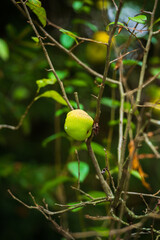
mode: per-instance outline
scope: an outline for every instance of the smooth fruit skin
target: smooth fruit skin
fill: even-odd
[[[91,135],[92,130],[93,120],[85,111],[78,109],[77,109],[69,112],[66,117],[64,128],[68,135],[74,139],[78,141],[83,141]]]

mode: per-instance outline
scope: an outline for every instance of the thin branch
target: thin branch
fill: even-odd
[[[118,179],[120,180],[122,172],[123,162],[122,154],[123,138],[123,126],[124,110],[124,92],[122,84],[123,78],[123,66],[121,63],[120,70],[120,80],[121,84],[119,85],[120,97],[120,101],[119,118],[119,134],[118,151],[118,166],[119,170],[118,175]]]
[[[114,62],[122,59],[126,56],[134,52],[139,51],[139,49],[136,49],[132,50],[128,52],[113,60],[109,62],[110,64]]]
[[[12,198],[20,203],[27,208],[32,209],[38,210],[40,212],[44,215],[46,219],[50,221],[54,227],[55,230],[60,234],[68,239],[70,239],[74,240],[74,238],[70,233],[66,231],[54,221],[51,217],[52,216],[45,215],[47,214],[43,211],[44,209],[36,203],[35,199],[31,193],[30,194],[31,197],[35,205],[36,206],[30,206],[25,203],[16,197],[15,197],[13,193],[8,189],[8,191]]]
[[[78,92],[74,92],[75,99],[77,104],[77,108],[80,109],[80,105],[79,101]]]
[[[71,188],[77,191],[78,191],[83,194],[87,197],[92,200],[94,200],[94,198],[90,195],[82,190],[73,186],[71,186]]]
[[[150,78],[150,79],[140,86],[139,87],[125,93],[124,92],[125,97],[126,95],[130,95],[138,91],[139,91],[140,87],[142,89],[147,86],[153,81],[156,79],[157,79],[157,78],[160,74],[160,72],[157,73],[157,74]]]
[[[150,47],[153,31],[153,27],[154,17],[157,6],[158,0],[155,0],[153,10],[152,12],[150,25],[151,27],[149,33],[148,40],[146,46],[146,51],[144,53],[142,65],[140,74],[139,83],[139,88],[137,94],[136,100],[136,104],[139,104],[141,95],[142,87],[144,79],[146,67],[147,60]]]
[[[147,135],[147,134],[144,133],[143,135],[146,143],[150,148],[153,152],[157,158],[160,158],[160,154],[156,149],[155,147],[149,139]]]
[[[79,155],[77,149],[75,149],[75,152],[78,163],[78,189],[80,189],[80,162]]]
[[[98,96],[96,110],[95,120],[94,121],[98,123],[99,121],[100,116],[101,112],[101,99],[103,95],[105,83],[106,79],[108,75],[109,66],[110,54],[112,39],[116,30],[117,24],[119,17],[122,6],[122,0],[119,1],[119,6],[117,11],[115,19],[115,24],[114,22],[113,28],[110,34],[108,43],[107,48],[106,60],[104,70],[102,83],[101,83]]]
[[[86,146],[87,144],[87,148],[93,164],[97,174],[99,178],[99,180],[104,191],[109,199],[112,198],[113,198],[113,194],[108,184],[104,179],[102,174],[98,163],[95,155],[91,146],[91,144],[90,139],[87,139]]]
[[[26,108],[25,112],[24,113],[21,117],[18,124],[15,126],[4,124],[0,124],[0,130],[4,128],[12,130],[17,130],[22,126],[23,122],[29,111],[31,107],[35,101],[35,100],[36,99],[34,98]],[[37,96],[37,93],[39,92],[37,92],[35,97]]]
[[[63,83],[59,78],[54,68],[48,53],[43,42],[41,37],[38,32],[31,18],[28,10],[24,1],[23,3],[23,0],[20,0],[20,2],[21,2],[23,6],[30,24],[35,33],[38,38],[44,52],[44,53],[49,65],[59,84],[63,95],[63,97],[67,104],[70,109],[73,110],[73,108],[70,103],[66,94],[65,89],[63,85]]]
[[[153,194],[140,193],[136,192],[131,192],[127,191],[126,193],[125,191],[125,194],[130,195],[135,195],[140,196],[140,195],[151,198],[160,199],[160,196],[157,196]],[[121,192],[124,193],[124,191]]]

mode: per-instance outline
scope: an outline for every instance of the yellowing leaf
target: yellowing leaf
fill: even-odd
[[[150,192],[151,188],[150,185],[146,182],[145,178],[149,176],[143,171],[143,170],[139,162],[139,157],[136,150],[135,149],[135,145],[133,140],[132,139],[128,145],[129,153],[130,158],[134,158],[132,160],[132,168],[133,170],[137,170],[138,171],[141,178],[141,181],[144,187],[148,189]]]
[[[36,15],[44,27],[46,26],[46,12],[44,8],[42,7],[41,6],[41,2],[38,0],[28,0],[26,4]]]

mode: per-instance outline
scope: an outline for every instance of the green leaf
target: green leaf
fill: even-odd
[[[89,165],[87,163],[80,161],[80,182],[83,182],[87,176],[89,172]],[[78,162],[69,162],[67,165],[67,167],[70,173],[77,179],[78,179]]]
[[[56,177],[55,179],[47,181],[43,186],[41,190],[41,194],[47,192],[48,190],[52,190],[53,192],[53,189],[59,185],[59,184],[70,181],[73,181],[73,179],[69,177],[65,176],[58,176],[60,177]]]
[[[113,108],[118,108],[116,107],[120,106],[120,102],[119,101],[104,97],[104,98],[101,99],[101,103],[106,106]]]
[[[91,231],[95,231],[99,234],[101,234],[99,235],[106,238],[104,239],[108,239],[109,234],[110,230],[105,227],[101,226],[95,226],[90,228]]]
[[[131,175],[132,175],[137,178],[141,180],[141,177],[138,171],[134,170],[131,171]]]
[[[110,126],[114,126],[119,124],[120,120],[118,118],[117,120],[113,120],[108,122],[109,127]],[[132,121],[131,123],[131,128],[134,129],[135,129],[135,125]],[[126,124],[127,123],[127,119],[125,117],[123,120],[123,124]]]
[[[43,140],[42,145],[43,147],[47,147],[46,146],[49,142],[53,141],[58,138],[63,137],[65,137],[66,136],[64,132],[60,132],[55,134],[54,134],[48,137]]]
[[[26,4],[36,15],[44,27],[46,26],[46,12],[44,8],[42,7],[41,6],[41,2],[38,0],[28,0]]]
[[[106,197],[106,194],[104,192],[100,191],[91,191],[87,193],[94,198],[99,198]]]
[[[26,88],[22,86],[19,86],[18,88],[17,86],[13,92],[13,98],[17,100],[22,100],[26,99],[29,95],[29,90]]]
[[[57,70],[56,73],[60,80],[62,80],[68,76],[69,75],[69,71],[67,70]],[[54,72],[49,72],[48,74],[48,78],[51,79],[56,80],[57,82],[57,80],[54,74],[52,73]]]
[[[160,71],[160,67],[156,67],[158,68],[151,68],[151,70],[150,71],[153,76],[159,73]],[[156,78],[160,79],[160,75]]]
[[[133,17],[129,17],[129,20],[131,20],[138,23],[145,24],[146,23],[147,17],[144,15],[140,15]]]
[[[39,43],[39,38],[37,37],[31,37],[34,42]]]
[[[70,37],[78,44],[78,42],[76,38],[77,37],[73,32],[66,30],[62,28],[58,31],[60,31],[64,34],[68,35]]]
[[[106,27],[106,31],[109,31],[109,26],[115,24],[115,22],[113,22],[109,23]],[[119,22],[117,22],[117,25],[125,26],[123,23]]]
[[[60,36],[60,42],[65,48],[69,49],[73,44],[75,40],[74,38],[73,40],[73,38],[66,34],[62,33]]]
[[[63,105],[67,105],[67,104],[61,95],[57,92],[53,90],[49,90],[51,91],[47,91],[41,94],[35,98],[35,101],[42,97],[44,97],[51,98],[60,103]]]
[[[66,107],[59,109],[55,112],[55,116],[57,117],[62,115],[63,113],[67,113],[68,112],[68,108]]]
[[[7,43],[2,39],[0,39],[0,59],[1,57],[4,61],[8,60],[9,56],[9,51]]]
[[[155,21],[153,24],[153,26],[160,21],[160,17],[156,20]]]
[[[69,81],[67,81],[67,84],[74,86],[82,87],[86,87],[87,86],[87,82],[84,80],[77,79],[73,79]]]
[[[79,202],[70,202],[72,203],[67,203],[68,206],[73,207],[77,204],[79,204]],[[78,207],[76,208],[71,210],[72,212],[76,212],[80,211],[83,207]]]
[[[137,65],[142,66],[142,61],[140,61],[133,59],[125,59],[127,60],[123,60],[123,64],[126,65]]]
[[[36,83],[38,87],[39,90],[41,90],[39,89],[48,85],[52,85],[55,84],[56,80],[57,79],[39,79],[41,80],[37,80]]]
[[[77,108],[77,103],[75,101],[71,100],[70,102],[73,107],[76,108]],[[83,111],[84,107],[81,103],[80,105],[80,109],[82,109]]]
[[[76,11],[81,10],[82,6],[83,6],[83,2],[81,1],[74,1],[72,4],[73,9]]]
[[[111,87],[112,88],[117,88],[118,86],[118,84],[113,83],[106,81],[105,80],[105,84]],[[102,83],[102,79],[98,77],[96,77],[96,81],[100,83]],[[111,65],[112,67],[113,62]]]
[[[98,27],[95,25],[85,20],[81,19],[74,19],[73,22],[75,24],[82,24],[86,26],[92,30],[93,32],[97,32],[98,31]]]

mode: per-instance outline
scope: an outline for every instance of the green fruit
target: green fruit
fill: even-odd
[[[91,135],[92,130],[93,120],[85,111],[78,109],[77,110],[73,110],[68,113],[66,118],[64,128],[68,135],[72,137],[74,139],[79,141],[83,141]]]

